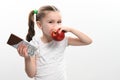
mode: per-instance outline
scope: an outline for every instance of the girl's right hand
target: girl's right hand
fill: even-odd
[[[24,57],[25,58],[29,57],[28,56],[28,50],[26,45],[22,43],[20,45],[19,43],[17,50],[20,56]]]

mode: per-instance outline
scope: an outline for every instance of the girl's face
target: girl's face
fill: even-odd
[[[58,30],[56,29],[60,28],[61,22],[62,22],[60,13],[57,11],[48,11],[47,13],[46,11],[46,16],[42,19],[41,24],[41,28],[43,32],[43,36],[44,35],[47,37],[51,37],[51,32],[54,30]]]

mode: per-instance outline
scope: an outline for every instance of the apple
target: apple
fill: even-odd
[[[65,36],[65,31],[60,31],[60,27],[58,30],[54,31],[52,31],[51,35],[54,40],[59,41],[63,40]]]

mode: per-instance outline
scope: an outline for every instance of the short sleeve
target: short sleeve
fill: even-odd
[[[68,37],[65,37],[64,40],[66,48],[68,45]]]
[[[30,44],[36,47],[40,46],[39,45],[38,39],[36,37],[32,37],[34,38],[30,41]]]

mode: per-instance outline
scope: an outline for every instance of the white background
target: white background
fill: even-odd
[[[12,47],[6,44],[8,38],[11,33],[13,33],[19,36],[24,39],[26,35],[28,26],[27,25],[28,16],[29,12],[33,9],[37,9],[41,6],[43,5],[50,4],[54,5],[58,8],[59,8],[63,17],[63,23],[64,25],[76,28],[83,32],[92,38],[93,42],[91,45],[85,46],[71,46],[66,49],[65,54],[67,62],[67,70],[68,80],[120,80],[120,4],[119,0],[1,0],[0,3],[0,80],[33,80],[33,79],[28,78],[24,70],[24,59],[18,55],[17,51]]]

